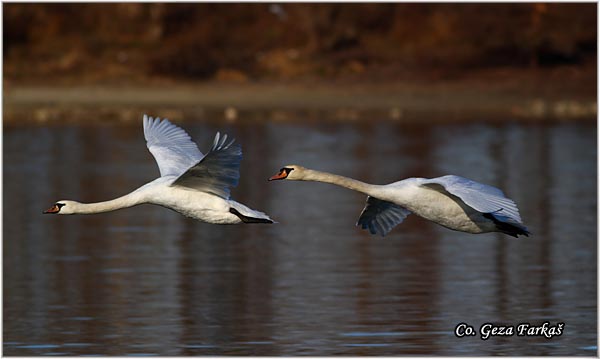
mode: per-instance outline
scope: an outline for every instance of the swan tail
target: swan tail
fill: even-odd
[[[268,215],[260,211],[254,210],[238,202],[232,200],[228,200],[230,207],[229,212],[235,215],[239,218],[245,223],[278,223],[271,219]]]
[[[527,228],[521,224],[511,220],[507,217],[494,213],[484,213],[482,217],[492,220],[496,226],[497,230],[502,233],[518,238],[519,235],[523,235],[527,237],[531,234]]]
[[[239,211],[232,207],[230,207],[229,212],[235,215],[242,220],[243,223],[266,223],[271,224],[275,222],[269,218],[265,214],[266,218],[260,218],[247,216],[240,213]]]

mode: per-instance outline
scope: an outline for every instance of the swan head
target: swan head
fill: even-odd
[[[301,166],[295,165],[286,165],[280,169],[278,173],[272,176],[268,179],[269,181],[286,179],[289,180],[302,180],[305,168]]]
[[[45,214],[73,214],[77,203],[78,202],[66,200],[59,200],[51,207],[43,212]]]

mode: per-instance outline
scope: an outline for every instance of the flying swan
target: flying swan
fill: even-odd
[[[523,224],[516,204],[499,189],[458,176],[450,175],[431,179],[421,178],[411,178],[385,185],[377,185],[369,184],[353,179],[329,173],[309,169],[296,165],[289,165],[284,167],[275,175],[269,178],[269,181],[286,179],[291,180],[314,181],[333,184],[364,193],[368,195],[366,203],[356,225],[369,230],[371,234],[385,235],[412,213],[450,229],[470,233],[500,232],[516,237],[521,234],[527,236],[531,234]]]
[[[216,134],[213,145],[206,155],[202,154],[186,132],[166,119],[162,120],[144,115],[143,120],[144,135],[147,142],[147,147],[157,162],[161,176],[126,195],[109,201],[94,203],[84,203],[68,200],[60,200],[43,213],[64,214],[89,214],[106,212],[146,203],[165,207],[191,218],[214,224],[273,223],[267,214],[249,208],[242,204],[230,199],[230,187],[236,187],[239,179],[239,168],[242,157],[241,146],[232,140],[227,143],[227,135]]]

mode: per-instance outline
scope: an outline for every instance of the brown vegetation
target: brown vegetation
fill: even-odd
[[[142,83],[156,78],[192,81],[212,79],[227,81],[338,79],[385,80],[455,76],[469,71],[493,68],[545,68],[560,65],[577,66],[596,62],[596,4],[525,3],[521,4],[300,4],[296,3],[164,4],[123,3],[119,4],[24,4],[6,3],[4,7],[4,79],[10,82],[41,84],[50,83]]]

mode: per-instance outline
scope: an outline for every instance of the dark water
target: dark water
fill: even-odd
[[[59,198],[98,201],[122,195],[155,178],[159,172],[144,144],[141,125],[108,124],[99,126],[24,126],[4,128],[3,198],[4,274],[3,350],[5,355],[353,355],[443,354],[448,355],[597,355],[597,209],[596,126],[559,124],[543,126],[463,124],[410,126],[384,122],[354,123],[188,123],[183,124],[204,152],[218,129],[235,136],[244,148],[241,183],[232,193],[235,199],[271,215],[279,225],[216,226],[193,221],[161,207],[147,205],[110,213],[86,216],[46,216],[40,213]],[[284,164],[300,164],[376,183],[386,183],[413,176],[433,177],[453,173],[498,186],[517,202],[524,220],[534,235],[517,239],[499,234],[472,235],[454,232],[412,216],[384,238],[372,236],[354,226],[366,196],[326,184],[265,181]],[[515,326],[524,322],[537,324],[565,322],[561,337],[494,337],[484,341],[477,337],[456,338],[452,332],[461,321],[477,329],[485,322]]]

